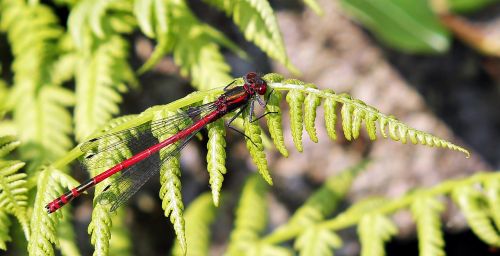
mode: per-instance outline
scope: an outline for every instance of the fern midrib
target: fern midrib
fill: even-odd
[[[455,188],[463,186],[469,186],[478,183],[480,183],[495,179],[500,179],[500,172],[482,172],[465,179],[459,180],[454,180],[446,181],[432,188],[414,192],[399,199],[389,202],[378,208],[372,210],[368,213],[358,213],[354,215],[350,214],[345,217],[342,214],[333,219],[327,220],[317,224],[322,228],[326,228],[332,230],[338,230],[347,228],[358,223],[361,218],[367,214],[374,214],[387,215],[404,208],[408,208],[417,197],[427,196],[434,197],[439,195],[450,194]],[[280,233],[279,236],[273,233],[263,238],[262,241],[267,243],[274,244],[289,240],[297,236],[303,231],[303,227],[294,227],[289,229],[286,233]]]

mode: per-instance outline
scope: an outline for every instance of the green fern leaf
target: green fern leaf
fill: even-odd
[[[320,97],[314,94],[310,94],[306,96],[304,104],[305,105],[304,110],[304,115],[305,129],[309,135],[312,141],[316,143],[318,142],[318,139],[315,126],[316,112],[318,106],[320,105],[321,101]]]
[[[365,169],[368,161],[361,161],[360,163],[345,170],[339,174],[331,177],[324,183],[322,187],[315,192],[293,215],[290,220],[290,225],[297,225],[305,227],[323,220],[335,210],[340,202],[349,190],[355,177],[356,177],[359,172]]]
[[[325,120],[325,124],[328,136],[333,140],[337,140],[336,130],[335,126],[337,121],[337,117],[336,110],[337,102],[335,99],[331,98],[326,98],[324,103],[323,106],[325,112],[324,114]],[[327,93],[334,94],[333,90],[326,90]]]
[[[230,236],[230,242],[227,253],[229,255],[243,255],[246,251],[255,246],[259,239],[261,233],[266,228],[268,216],[266,198],[267,190],[267,186],[257,175],[253,175],[248,178],[243,188],[236,212],[235,226]]]
[[[256,165],[259,172],[268,184],[272,185],[273,183],[272,179],[269,172],[266,156],[264,151],[264,147],[262,143],[261,133],[261,129],[257,122],[251,122],[244,117],[244,127],[245,139],[247,147],[250,153],[251,157],[253,161]],[[245,109],[243,116],[245,117],[250,115],[250,109]]]
[[[132,255],[132,242],[130,239],[130,232],[128,227],[127,227],[125,222],[127,217],[125,209],[117,209],[117,214],[112,216],[112,222],[113,224],[111,230],[111,234],[112,234],[110,242],[110,246],[109,255],[118,255],[123,256]]]
[[[276,241],[285,241],[290,239],[297,233],[301,233],[303,235],[301,231],[305,228],[310,227],[323,220],[334,211],[349,189],[354,179],[360,171],[364,170],[368,161],[361,161],[360,163],[348,169],[343,171],[339,174],[331,177],[325,182],[321,188],[314,192],[304,204],[298,208],[286,224],[278,228],[272,233],[264,238],[264,242],[273,243]],[[318,227],[318,231],[323,229]]]
[[[76,91],[77,99],[75,111],[76,138],[81,140],[97,129],[102,126],[115,114],[119,112],[118,104],[122,101],[121,93],[127,91],[126,82],[134,84],[135,80],[133,73],[127,61],[128,49],[127,43],[120,36],[112,36],[106,41],[101,43],[96,50],[91,56],[80,59],[78,65],[79,72],[76,77]]]
[[[495,246],[500,246],[500,236],[492,224],[489,214],[489,210],[483,196],[476,190],[470,186],[463,186],[453,190],[453,199],[458,205],[464,214],[472,230],[480,239],[489,244]]]
[[[76,52],[71,52],[65,54],[58,58],[58,59],[54,64],[52,74],[52,84],[59,86],[68,81],[72,79],[75,75],[77,60],[78,60]]]
[[[342,247],[342,241],[340,237],[336,234],[330,230],[312,225],[314,226],[307,227],[295,241],[294,247],[299,250],[301,256],[313,256],[319,255],[334,256],[333,250]]]
[[[212,199],[210,193],[204,193],[196,198],[188,207],[185,213],[186,227],[187,253],[183,250],[178,241],[175,244],[172,250],[172,255],[180,256],[183,255],[208,255],[209,253],[211,232],[210,227],[216,216],[216,209],[212,203]]]
[[[485,182],[485,189],[486,193],[491,216],[497,228],[497,230],[500,230],[500,179],[490,179]]]
[[[298,151],[301,152],[303,151],[302,140],[302,135],[304,127],[303,120],[303,113],[302,106],[305,100],[305,96],[303,92],[299,90],[295,90],[291,89],[286,96],[286,100],[290,106],[290,123],[293,141]],[[287,80],[283,83],[294,83],[303,84],[302,82],[298,81],[291,80]]]
[[[281,92],[275,91],[270,91],[267,96],[268,98],[266,107],[268,112],[274,113],[265,116],[270,134],[273,140],[276,147],[283,156],[288,157],[288,151],[285,146],[282,125],[282,121],[280,104],[282,97]],[[271,73],[266,75],[262,78],[269,83],[280,82],[284,80],[283,76],[277,74]]]
[[[56,212],[52,214],[47,214],[45,207],[46,204],[63,193],[63,189],[69,189],[78,185],[76,181],[69,176],[58,170],[48,167],[41,171],[38,178],[37,187],[37,193],[35,199],[33,211],[30,222],[31,237],[28,240],[28,251],[30,255],[54,255],[52,244],[54,244],[59,247],[59,241],[57,238],[56,227],[61,216],[61,212]]]
[[[162,200],[162,207],[164,210],[166,217],[170,216],[170,220],[174,227],[175,232],[181,248],[184,253],[186,252],[185,222],[183,217],[184,207],[182,200],[180,175],[181,177],[179,154],[179,152],[174,152],[171,150],[175,147],[171,146],[160,150],[160,159],[164,159],[169,154],[175,153],[175,156],[165,160],[162,162],[160,174],[160,183],[162,184],[159,195]],[[162,141],[172,136],[178,132],[176,129],[162,134],[156,133],[152,134],[161,141]],[[165,118],[173,114],[172,112],[157,112],[154,117],[154,120]],[[177,142],[179,148],[181,142]]]
[[[11,225],[11,222],[7,213],[4,209],[0,209],[0,250],[7,250],[7,242],[13,241],[9,234],[9,230]]]
[[[244,0],[240,1],[220,0],[204,0],[208,3],[224,11],[227,15],[231,15],[235,24],[238,26],[243,33],[246,39],[253,42],[268,55],[272,58],[277,60],[294,73],[298,73],[297,68],[290,62],[286,53],[283,41],[274,12],[268,1],[262,0]]]
[[[82,0],[71,10],[68,20],[69,31],[77,48],[83,52],[88,53],[92,51],[96,44],[99,44],[99,40],[106,40],[107,37],[115,35],[118,33],[131,33],[135,25],[135,20],[132,15],[133,6],[131,1],[108,0],[103,1],[97,0]]]
[[[414,200],[411,207],[412,213],[417,224],[417,228],[419,245],[419,256],[442,256],[446,255],[444,249],[445,244],[441,227],[440,215],[444,208],[443,204],[436,199],[431,197],[427,197],[419,197]]]
[[[211,187],[213,200],[215,206],[219,206],[220,191],[222,186],[222,183],[224,179],[224,175],[227,171],[225,165],[226,154],[225,150],[226,142],[225,137],[226,133],[225,128],[224,121],[221,119],[213,123],[207,125],[208,134],[207,155],[207,169],[210,176],[209,182]]]
[[[26,186],[26,173],[16,173],[26,164],[19,161],[0,161],[0,208],[8,213],[13,214],[18,220],[23,230],[26,239],[30,238],[28,215],[27,211],[28,197],[28,189]]]
[[[134,1],[134,15],[136,16],[139,26],[144,34],[150,38],[155,38],[158,40],[158,44],[148,61],[138,70],[140,74],[150,70],[172,47],[174,42],[172,32],[171,12],[169,11],[170,5],[164,1],[158,0],[148,0],[144,1]]]
[[[320,98],[325,99],[325,116],[328,134],[332,139],[336,139],[335,126],[336,117],[335,110],[338,102],[342,104],[341,111],[343,134],[348,141],[359,138],[362,123],[365,122],[367,132],[371,140],[377,139],[377,121],[380,128],[380,132],[384,138],[390,137],[393,141],[401,141],[404,145],[408,139],[414,144],[426,145],[432,147],[437,147],[446,148],[464,153],[468,158],[471,154],[465,149],[450,142],[425,132],[419,131],[410,127],[391,116],[384,115],[374,108],[357,99],[352,99],[348,94],[342,94],[338,95],[329,90],[322,91],[311,87],[298,80],[287,80],[280,82],[272,82],[268,83],[271,88],[277,91],[288,90],[287,101],[290,106],[290,114],[292,135],[295,145],[299,151],[302,151],[302,140],[303,120],[302,107],[306,95],[313,94]],[[388,129],[389,135],[385,130]]]
[[[1,158],[5,156],[20,145],[20,142],[13,136],[0,136],[0,158]]]
[[[20,140],[24,142],[21,153],[33,160],[34,165],[42,161],[54,160],[63,155],[72,144],[69,135],[71,131],[71,123],[68,118],[69,114],[65,107],[73,105],[73,97],[70,92],[62,88],[52,85],[51,71],[58,53],[57,43],[63,32],[54,14],[51,9],[42,4],[28,5],[21,1],[10,0],[0,2],[1,29],[6,31],[15,58],[12,67],[14,74],[14,86],[6,104],[14,107],[14,120],[18,130]]]
[[[367,256],[374,255],[381,256],[385,255],[384,243],[390,239],[393,235],[397,234],[397,227],[386,217],[382,215],[376,214],[367,214],[363,217],[362,217],[359,223],[358,230],[362,247],[361,254],[363,256]]]

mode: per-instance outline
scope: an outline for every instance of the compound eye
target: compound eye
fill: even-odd
[[[265,82],[261,82],[263,83],[258,86],[257,86],[256,90],[257,88],[257,93],[261,95],[264,95],[266,93],[267,89],[267,84]]]

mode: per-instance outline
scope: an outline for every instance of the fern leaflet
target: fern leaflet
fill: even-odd
[[[54,251],[52,245],[53,244],[59,247],[59,241],[57,237],[56,229],[61,213],[57,212],[53,214],[47,214],[45,207],[46,203],[57,197],[64,192],[63,189],[69,189],[79,184],[69,176],[58,170],[47,166],[39,175],[37,185],[37,193],[35,199],[33,211],[30,222],[31,237],[28,241],[28,251],[30,255],[53,255]]]
[[[2,160],[0,163],[0,208],[6,212],[14,215],[18,220],[23,230],[26,239],[30,239],[30,233],[27,209],[28,201],[28,190],[26,186],[26,173],[17,173],[25,164],[19,161],[6,161]]]
[[[491,245],[500,246],[500,234],[498,233],[490,219],[488,206],[479,191],[470,186],[465,186],[457,188],[453,192],[453,198],[463,212],[473,232],[482,240]]]
[[[187,244],[186,246],[185,223],[183,215],[184,211],[184,206],[182,200],[180,175],[181,177],[179,154],[179,152],[172,152],[171,148],[175,146],[165,148],[160,150],[160,158],[162,162],[160,174],[160,183],[162,184],[159,195],[162,200],[162,207],[164,210],[166,217],[170,216],[170,220],[174,227],[175,232],[181,248],[185,255]],[[172,130],[162,134],[152,134],[161,141],[166,139],[178,132],[175,128]],[[157,112],[154,118],[156,120],[170,116],[173,112]],[[175,156],[165,159],[167,155],[173,153]],[[180,148],[181,141],[175,143]]]
[[[340,237],[336,234],[330,230],[317,226],[312,225],[306,228],[296,240],[294,246],[294,247],[299,250],[301,256],[314,256],[318,255],[333,256],[333,250],[342,247],[342,241]]]
[[[10,235],[9,236],[9,231],[11,224],[11,222],[8,215],[6,211],[2,209],[0,209],[0,250],[7,250],[7,242],[13,241],[12,240],[12,239]]]
[[[253,161],[256,165],[259,172],[267,183],[271,185],[273,184],[272,178],[269,173],[266,156],[264,151],[264,147],[262,143],[261,133],[261,129],[257,122],[251,122],[244,117],[244,131],[246,144],[251,156]],[[245,117],[251,115],[248,108],[243,111]]]
[[[436,199],[431,197],[422,197],[424,196],[416,198],[411,207],[412,213],[416,221],[419,244],[419,256],[442,256],[446,255],[444,249],[445,242],[441,228],[440,214],[444,209],[443,204]]]
[[[235,23],[243,33],[246,39],[253,42],[267,54],[272,58],[277,60],[290,70],[295,73],[299,72],[295,66],[290,62],[286,53],[283,41],[275,15],[268,1],[264,0],[243,0],[239,1],[221,0],[204,0],[208,3],[224,11],[227,15],[231,15]]]
[[[397,229],[395,225],[386,217],[382,215],[372,214],[368,214],[361,218],[358,228],[358,232],[361,240],[362,248],[361,255],[364,256],[376,255],[380,256],[385,255],[384,242],[388,241],[391,237],[397,233]]]
[[[226,134],[224,121],[221,119],[213,123],[207,125],[208,134],[207,155],[207,169],[209,173],[210,177],[209,182],[211,187],[213,200],[215,206],[219,206],[220,192],[224,178],[223,174],[226,174],[227,170],[225,166],[225,162],[226,154],[225,150],[226,142],[225,138]],[[204,102],[205,104],[209,102],[208,98]]]
[[[283,156],[288,157],[288,151],[286,148],[284,141],[282,125],[282,121],[280,104],[282,97],[281,92],[276,92],[272,90],[268,94],[268,98],[266,107],[268,112],[274,113],[265,116],[267,121],[269,132],[277,149],[278,149]],[[263,77],[267,82],[279,81],[283,80],[283,76],[277,76],[267,75]]]

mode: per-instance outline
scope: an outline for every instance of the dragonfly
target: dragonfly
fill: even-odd
[[[268,87],[266,81],[255,72],[249,72],[243,78],[244,84],[240,86],[234,85],[235,80],[224,88],[224,92],[215,101],[190,108],[165,118],[147,122],[137,126],[116,132],[103,135],[85,142],[80,146],[80,150],[84,153],[84,157],[80,160],[87,169],[109,168],[68,191],[47,204],[45,208],[48,213],[53,213],[79,196],[83,193],[117,173],[122,174],[108,185],[97,197],[98,202],[102,204],[111,204],[110,210],[114,211],[122,205],[144,185],[149,179],[160,171],[162,163],[169,160],[177,155],[192,137],[209,124],[216,121],[230,113],[236,112],[226,124],[230,128],[246,135],[230,125],[246,108],[250,107],[249,115],[250,123],[266,115],[274,112],[263,113],[260,117],[253,118],[253,108],[256,101],[265,108],[266,102],[260,97],[266,94]],[[179,131],[160,142],[153,134],[167,134],[173,130]],[[120,157],[121,152],[131,149],[137,152],[130,157]],[[115,165],[117,156],[120,161]]]

